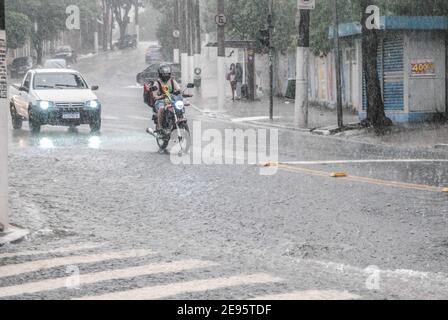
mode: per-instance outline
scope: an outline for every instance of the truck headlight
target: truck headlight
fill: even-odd
[[[97,109],[100,105],[99,101],[97,100],[91,100],[86,103],[87,107],[94,109]]]
[[[42,110],[46,110],[53,106],[53,103],[49,101],[38,101],[38,104],[37,102],[38,107]]]

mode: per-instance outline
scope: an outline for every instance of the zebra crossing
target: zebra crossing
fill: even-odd
[[[178,296],[187,296],[193,294],[205,294],[211,291],[236,288],[255,288],[275,285],[284,283],[284,279],[265,273],[243,274],[220,276],[209,275],[214,271],[219,270],[220,265],[214,262],[194,259],[188,259],[173,261],[146,261],[148,257],[157,257],[157,253],[151,250],[141,249],[118,251],[107,249],[103,245],[87,244],[82,244],[49,250],[24,251],[13,253],[0,253],[0,299],[14,299],[38,296],[43,297],[52,292],[59,292],[58,299],[91,300],[146,300],[167,299]],[[317,299],[335,299],[340,300],[361,298],[346,292],[331,291],[309,291],[275,294],[267,296],[257,296],[255,289],[253,294],[245,291],[248,297],[255,300],[265,300],[288,299],[298,300]],[[64,270],[68,267],[73,266],[79,267],[97,264],[101,266],[101,270],[60,277],[60,272],[54,277],[41,279],[33,279],[34,273],[49,273],[53,270]],[[137,278],[142,277],[151,277],[156,278],[163,275],[169,276],[169,283],[144,284],[138,283]],[[136,266],[118,266],[114,261],[124,261],[132,264],[136,259],[140,263]],[[185,274],[193,279],[176,280],[176,277],[170,278],[175,274]],[[117,289],[116,282],[127,280],[130,285]],[[208,271],[206,279],[201,276],[196,279],[195,272],[204,271]],[[80,291],[73,290],[71,283],[74,277],[79,286]],[[8,260],[17,258],[21,261],[7,264]],[[96,290],[89,292],[90,286],[95,286]],[[57,255],[51,259],[47,255]]]

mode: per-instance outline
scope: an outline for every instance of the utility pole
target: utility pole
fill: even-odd
[[[173,34],[174,40],[173,61],[175,63],[179,63],[180,61],[180,29],[179,4],[179,0],[174,0],[174,30]]]
[[[339,34],[339,26],[338,9],[338,5],[337,0],[333,0],[334,8],[333,13],[334,11],[334,28],[335,32],[334,37],[335,62],[336,72],[336,79],[337,111],[338,127],[341,128],[343,127],[343,120],[342,97],[342,90],[341,67],[340,47]]]
[[[185,86],[188,82],[188,46],[187,44],[188,40],[187,25],[186,4],[187,0],[178,0],[180,5],[179,4],[180,14],[180,22],[181,44],[180,48],[181,54],[181,64],[182,82]]]
[[[138,44],[140,40],[140,36],[139,19],[139,9],[140,3],[139,5],[139,0],[135,0],[135,32],[137,39],[137,44]]]
[[[225,103],[225,53],[225,27],[226,23],[225,8],[225,0],[218,0],[218,13],[215,20],[218,26],[217,30],[218,48],[217,66],[218,96],[218,110],[223,112]]]
[[[193,82],[194,78],[194,40],[195,36],[194,27],[194,19],[193,0],[187,0],[187,21],[188,43],[188,81],[189,83]]]
[[[308,128],[308,105],[309,103],[308,98],[309,76],[309,49],[310,13],[310,9],[304,9],[303,3],[310,1],[298,0],[299,17],[298,30],[298,41],[296,61],[296,86],[295,109],[295,124],[301,128]]]
[[[200,0],[195,0],[195,37],[196,42],[195,45],[195,53],[194,60],[195,58],[194,67],[194,73],[197,92],[201,96],[201,75],[202,71],[201,60],[202,49],[201,34],[201,19]]]
[[[8,115],[7,113],[9,109],[7,99],[6,65],[5,59],[6,55],[6,44],[4,1],[0,1],[0,48],[2,50],[0,62],[0,72],[5,78],[1,80],[0,97],[0,232],[6,232],[9,228],[9,213],[8,190]]]
[[[274,115],[274,61],[273,63],[274,57],[274,48],[273,35],[274,31],[273,18],[273,0],[268,0],[269,2],[269,14],[268,19],[269,41],[269,63],[270,85],[270,108],[269,110],[270,120],[273,121]]]

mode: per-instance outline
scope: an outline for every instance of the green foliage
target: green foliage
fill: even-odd
[[[37,52],[38,56],[38,60],[41,60],[43,41],[55,39],[59,32],[65,30],[67,17],[66,10],[67,6],[72,5],[76,5],[80,8],[81,20],[81,25],[85,25],[87,20],[95,19],[98,14],[95,1],[87,0],[6,0],[5,7],[10,23],[8,30],[8,42],[10,46],[22,46],[24,43],[24,38],[30,37]],[[20,26],[24,26],[23,30],[18,30]]]
[[[25,15],[21,13],[13,11],[10,11],[6,16],[6,25],[7,37],[8,41],[7,42],[8,48],[15,49],[19,48],[24,46],[26,42],[30,35],[32,24],[29,18]]]
[[[166,60],[173,60],[173,54],[175,39],[173,36],[174,26],[174,0],[152,0],[152,6],[158,10],[160,14],[159,17],[159,23],[156,30],[156,36],[162,48],[162,53]]]

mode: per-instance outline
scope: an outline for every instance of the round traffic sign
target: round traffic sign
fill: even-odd
[[[218,26],[225,26],[227,23],[227,18],[225,14],[219,14],[215,16],[215,21]]]
[[[180,31],[178,30],[174,30],[173,33],[173,37],[175,38],[179,38],[180,36]]]
[[[201,75],[202,71],[201,68],[195,68],[195,71],[194,71],[196,75],[199,75],[197,76]]]

